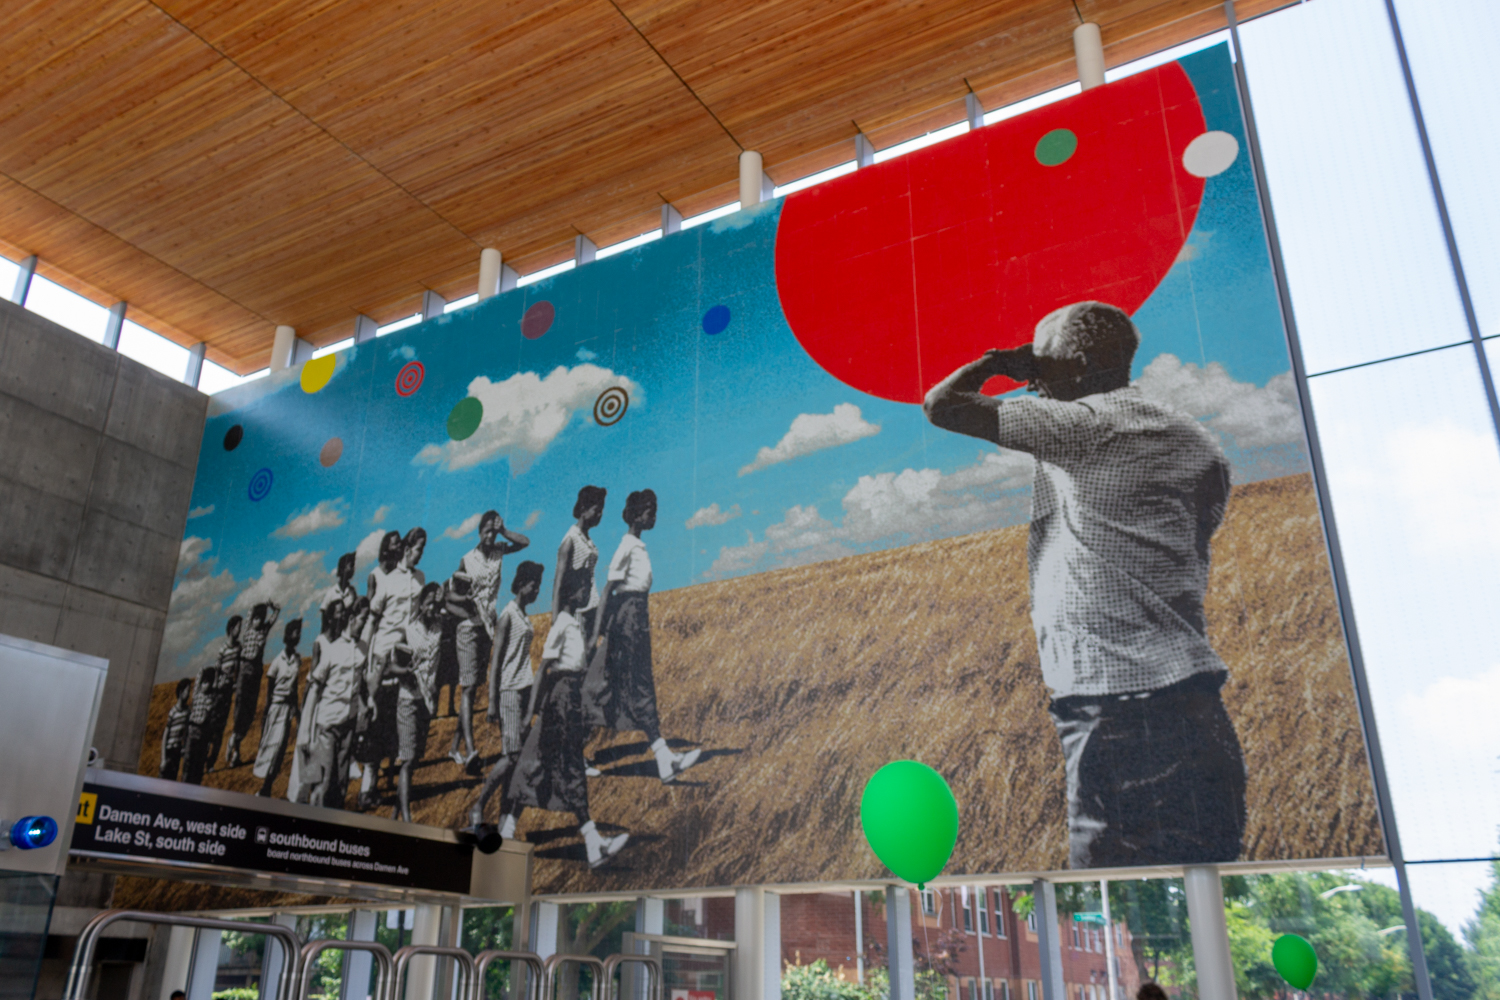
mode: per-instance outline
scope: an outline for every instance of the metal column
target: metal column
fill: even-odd
[[[910,892],[903,886],[889,885],[885,889],[886,897],[887,949],[890,990],[890,1000],[915,1000],[915,979]]]
[[[1043,879],[1033,881],[1033,911],[1037,928],[1039,953],[1041,960],[1041,978],[1044,1000],[1066,1000],[1062,966],[1055,888],[1051,882]]]
[[[1197,980],[1199,1000],[1236,1000],[1234,973],[1230,953],[1221,882],[1217,868],[1213,866],[1189,866],[1184,868],[1184,885]]]
[[[760,887],[737,888],[735,898],[735,924],[736,946],[734,958],[734,995],[737,1000],[780,1000],[781,952],[780,897]]]

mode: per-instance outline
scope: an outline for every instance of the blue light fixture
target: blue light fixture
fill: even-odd
[[[50,816],[38,815],[24,817],[13,824],[5,835],[8,845],[21,850],[28,850],[44,848],[53,843],[59,831],[57,821]]]

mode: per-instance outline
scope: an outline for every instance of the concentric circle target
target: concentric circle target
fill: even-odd
[[[629,396],[624,388],[617,386],[606,388],[597,398],[593,408],[594,420],[601,426],[611,426],[624,417],[629,405]]]
[[[266,497],[271,490],[274,480],[274,476],[270,468],[261,468],[251,477],[248,488],[248,497],[253,502],[258,502]]]
[[[415,393],[421,386],[425,376],[425,369],[420,361],[411,361],[401,368],[395,381],[395,390],[401,397],[408,397]]]

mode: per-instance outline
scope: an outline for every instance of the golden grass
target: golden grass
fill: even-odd
[[[1067,866],[1062,759],[1049,717],[1028,612],[1024,525],[665,592],[652,598],[655,669],[664,734],[720,752],[669,787],[650,777],[607,776],[590,781],[591,812],[603,827],[621,826],[637,836],[613,868],[592,873],[557,846],[575,843],[572,817],[528,809],[521,830],[541,842],[535,872],[536,892],[620,891],[882,877],[883,872],[857,828],[858,800],[865,779],[888,760],[915,757],[945,773],[961,806],[961,834],[948,873],[1054,870]],[[1237,487],[1216,540],[1207,609],[1211,640],[1232,671],[1224,696],[1244,748],[1249,774],[1245,860],[1378,855],[1383,849],[1311,479],[1300,475]],[[445,758],[455,719],[436,720],[413,806],[418,823],[461,825],[479,783]],[[155,691],[141,771],[152,774],[172,685]],[[206,784],[249,792],[259,786],[247,767],[209,774]],[[499,752],[498,730],[480,722],[480,750],[488,760]],[[637,734],[600,739],[591,750],[642,742]],[[536,616],[538,658],[547,616]]]

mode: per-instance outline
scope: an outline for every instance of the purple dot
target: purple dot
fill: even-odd
[[[527,309],[521,321],[521,331],[524,337],[531,340],[537,339],[544,335],[552,326],[555,316],[555,309],[551,303],[544,300],[535,303]]]

